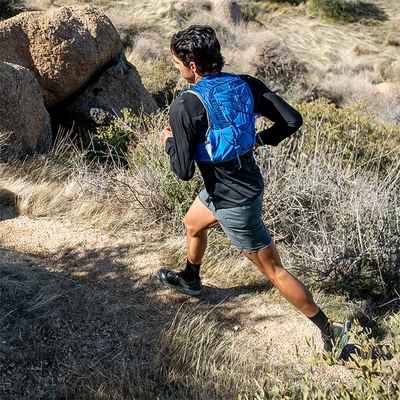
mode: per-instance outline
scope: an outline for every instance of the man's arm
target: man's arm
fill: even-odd
[[[271,91],[263,94],[257,112],[271,120],[274,124],[270,127],[258,133],[257,143],[276,146],[282,141],[297,131],[302,125],[303,121],[299,112],[298,112],[280,97]]]
[[[295,132],[301,127],[303,120],[299,112],[292,107],[280,97],[269,89],[258,79],[248,76],[241,76],[249,85],[253,95],[255,103],[254,106],[254,112],[263,116],[275,123],[272,126],[258,133],[257,139],[257,143],[275,146]]]
[[[195,170],[195,166],[194,157],[196,144],[194,138],[194,133],[191,119],[186,111],[181,98],[179,98],[172,103],[170,110],[170,129],[171,135],[168,131],[168,128],[164,129],[163,134],[166,137],[165,142],[165,149],[170,158],[171,167],[176,175],[181,179],[187,181],[193,177]]]

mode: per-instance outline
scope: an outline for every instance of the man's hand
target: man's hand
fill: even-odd
[[[165,147],[167,138],[172,137],[173,137],[172,131],[170,126],[169,126],[165,128],[161,134],[161,141],[164,147]]]

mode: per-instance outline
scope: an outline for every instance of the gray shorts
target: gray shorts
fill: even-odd
[[[198,197],[203,204],[212,211],[214,216],[217,220],[225,233],[231,241],[240,251],[243,250],[249,253],[257,252],[269,246],[272,241],[271,235],[261,219],[261,215],[263,198],[262,194],[256,199],[247,205],[225,209],[220,209],[216,210],[212,202],[207,201],[208,195],[205,189],[199,193]]]

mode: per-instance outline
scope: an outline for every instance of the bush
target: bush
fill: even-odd
[[[349,162],[355,167],[368,165],[369,168],[378,167],[380,171],[385,171],[393,158],[393,151],[398,148],[397,141],[400,136],[400,130],[397,126],[379,121],[366,104],[361,102],[344,106],[340,109],[323,98],[309,103],[303,103],[295,106],[303,116],[304,121],[301,131],[304,136],[302,151],[308,154],[315,154],[315,151],[330,153],[340,152],[340,156],[344,161]]]
[[[296,61],[289,51],[280,42],[272,41],[262,49],[256,66],[256,77],[264,81],[271,90],[282,96],[291,88],[296,87],[301,88],[303,93],[307,93],[306,74],[306,69],[304,65]]]
[[[370,3],[366,3],[358,0],[354,1],[338,0],[312,0],[310,4],[312,9],[322,13],[326,17],[335,21],[350,22],[355,22],[363,20],[369,20],[386,21],[388,17],[385,12],[374,4]]]
[[[322,99],[315,102],[298,106],[304,117],[302,132],[295,135],[275,149],[269,149],[274,158],[262,153],[258,157],[258,163],[262,171],[267,189],[264,200],[266,224],[278,242],[283,243],[290,260],[301,275],[307,275],[320,286],[337,293],[341,290],[352,298],[367,299],[375,313],[384,313],[388,310],[379,306],[397,299],[396,291],[400,291],[400,275],[397,266],[400,261],[400,233],[396,218],[400,210],[398,191],[400,180],[398,154],[395,141],[391,142],[389,137],[394,127],[377,122],[364,107],[356,106],[337,109]]]
[[[113,119],[110,126],[98,127],[95,133],[86,132],[83,136],[82,147],[88,151],[87,154],[100,159],[106,159],[110,157],[110,151],[113,156],[124,158],[130,145],[137,140],[136,131],[129,128],[132,126],[140,128],[141,118],[137,116],[128,109],[121,110],[123,117]]]
[[[23,11],[23,1],[21,0],[0,0],[0,21],[3,20],[10,18],[14,16]]]
[[[319,352],[309,339],[308,343],[312,351],[312,357],[306,361],[295,355],[291,357],[294,361],[302,377],[300,385],[290,377],[284,381],[279,380],[270,367],[264,387],[253,399],[259,400],[286,399],[330,399],[334,400],[351,399],[381,400],[398,399],[400,395],[400,374],[398,367],[400,360],[399,326],[400,319],[397,315],[390,319],[391,330],[385,344],[379,346],[375,339],[369,337],[368,332],[362,329],[357,323],[352,330],[353,349],[348,361],[336,358],[332,353]],[[324,364],[333,365],[341,365],[351,372],[351,378],[340,381],[323,382],[320,380],[316,381],[313,375],[313,369]],[[244,399],[240,395],[238,399]]]

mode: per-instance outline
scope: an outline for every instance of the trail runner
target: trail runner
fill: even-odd
[[[200,267],[207,243],[207,229],[219,225],[235,246],[256,265],[261,273],[270,280],[284,297],[314,323],[321,331],[325,351],[332,351],[333,347],[339,355],[350,338],[346,333],[350,326],[350,322],[332,322],[316,304],[309,289],[283,267],[276,247],[261,218],[264,187],[262,176],[253,156],[253,149],[266,145],[275,146],[299,129],[302,124],[302,117],[298,112],[256,78],[246,75],[236,75],[221,73],[224,61],[215,32],[208,26],[194,25],[175,34],[171,40],[171,50],[174,63],[180,73],[193,87],[174,100],[170,108],[170,125],[162,131],[161,140],[169,157],[172,169],[179,178],[186,181],[193,177],[196,163],[201,173],[205,186],[194,201],[184,218],[184,222],[187,232],[187,262],[185,268],[179,272],[163,269],[159,270],[157,276],[162,283],[187,295],[198,295],[204,290],[199,273]],[[272,121],[273,125],[255,135],[254,119],[256,113]]]

